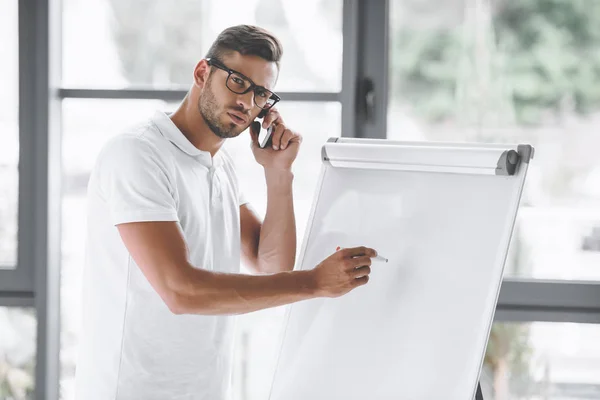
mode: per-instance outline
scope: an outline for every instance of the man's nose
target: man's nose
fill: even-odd
[[[254,105],[254,95],[253,91],[250,91],[244,94],[239,94],[237,97],[237,104],[243,107],[247,111],[252,109]]]

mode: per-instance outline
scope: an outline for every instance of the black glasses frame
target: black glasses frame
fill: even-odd
[[[281,100],[280,96],[262,86],[256,84],[249,78],[243,74],[228,67],[224,63],[219,60],[215,58],[206,58],[207,64],[223,70],[229,74],[226,81],[226,87],[232,92],[238,94],[245,94],[252,90],[253,92],[253,100],[255,105],[265,111],[271,109],[275,104]],[[232,74],[236,74],[241,76],[250,82],[250,86],[245,90],[241,92],[236,91],[230,88],[227,82],[229,82],[229,79]],[[256,89],[260,89],[272,94],[267,100],[273,100],[273,104],[265,104],[266,107],[262,107],[258,105],[255,98],[256,94]]]

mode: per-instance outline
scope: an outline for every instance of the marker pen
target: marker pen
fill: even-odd
[[[383,257],[378,254],[377,256],[371,258],[373,259],[384,262],[388,263],[388,259],[384,257]],[[343,249],[342,247],[338,246],[337,248],[336,246],[336,251]]]

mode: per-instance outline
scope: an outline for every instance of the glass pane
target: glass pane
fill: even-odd
[[[18,1],[5,1],[2,5],[2,11],[0,15],[0,65],[0,117],[0,135],[2,144],[0,148],[0,207],[0,269],[10,269],[15,268],[17,261],[18,173],[19,148],[18,107],[19,102],[18,89],[19,76],[18,69]]]
[[[388,115],[388,138],[406,140],[503,142],[526,142],[535,145],[536,154],[531,164],[513,243],[514,263],[506,270],[509,276],[551,279],[600,280],[600,159],[597,155],[600,139],[596,131],[600,125],[600,90],[597,83],[600,73],[600,3],[594,0],[548,2],[539,0],[517,1],[477,0],[460,0],[449,2],[392,0],[390,22],[390,93]]]
[[[284,54],[281,64],[281,75],[276,89],[280,91],[315,91],[338,92],[341,88],[342,54],[342,0],[308,0],[301,2],[278,0],[237,0],[222,2],[204,0],[180,2],[176,8],[169,3],[156,0],[63,0],[63,71],[64,85],[70,87],[115,87],[142,86],[157,87],[190,85],[194,66],[203,57],[218,34],[227,27],[239,24],[258,25],[274,33],[283,44]],[[78,40],[83,34],[87,40]]]
[[[585,324],[536,322],[527,324],[507,323],[498,323],[494,324],[488,345],[481,381],[485,400],[590,400],[600,398],[600,325]]]
[[[34,309],[21,308],[0,307],[0,399],[15,400],[23,400],[33,398],[33,394],[35,383],[36,341],[36,335],[37,323]]]
[[[62,307],[61,358],[61,398],[73,399],[78,327],[80,323],[81,272],[84,258],[86,219],[86,187],[90,172],[99,150],[106,141],[129,125],[146,120],[156,109],[174,110],[176,106],[157,101],[123,100],[95,100],[67,99],[63,102],[63,180],[62,272],[61,303]],[[340,135],[341,107],[339,103],[282,103],[278,107],[287,124],[294,129],[303,134],[304,139],[300,153],[295,163],[294,193],[299,245],[302,239],[320,167],[320,148],[327,138]],[[242,316],[238,319],[236,364],[234,375],[236,398],[247,400],[265,399],[274,367],[278,331],[282,325],[284,307]],[[243,189],[257,211],[263,215],[266,208],[266,193],[263,171],[254,160],[249,147],[249,136],[246,131],[240,137],[230,140],[225,146],[236,161],[239,178]]]

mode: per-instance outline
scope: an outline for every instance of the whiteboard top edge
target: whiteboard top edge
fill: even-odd
[[[449,142],[427,141],[402,141],[382,139],[356,138],[334,137],[330,137],[324,145],[339,144],[350,144],[371,145],[382,146],[380,145],[410,148],[452,149],[475,150],[514,150],[518,152],[521,157],[521,161],[527,163],[534,158],[535,149],[531,144],[525,143],[488,143],[466,142]]]
[[[333,142],[338,143],[373,144],[380,144],[405,146],[424,147],[450,147],[481,148],[504,149],[508,149],[516,147],[520,145],[527,146],[532,146],[528,143],[493,143],[471,142],[456,142],[434,141],[405,141],[385,139],[363,138],[331,137],[326,141],[333,144]]]

